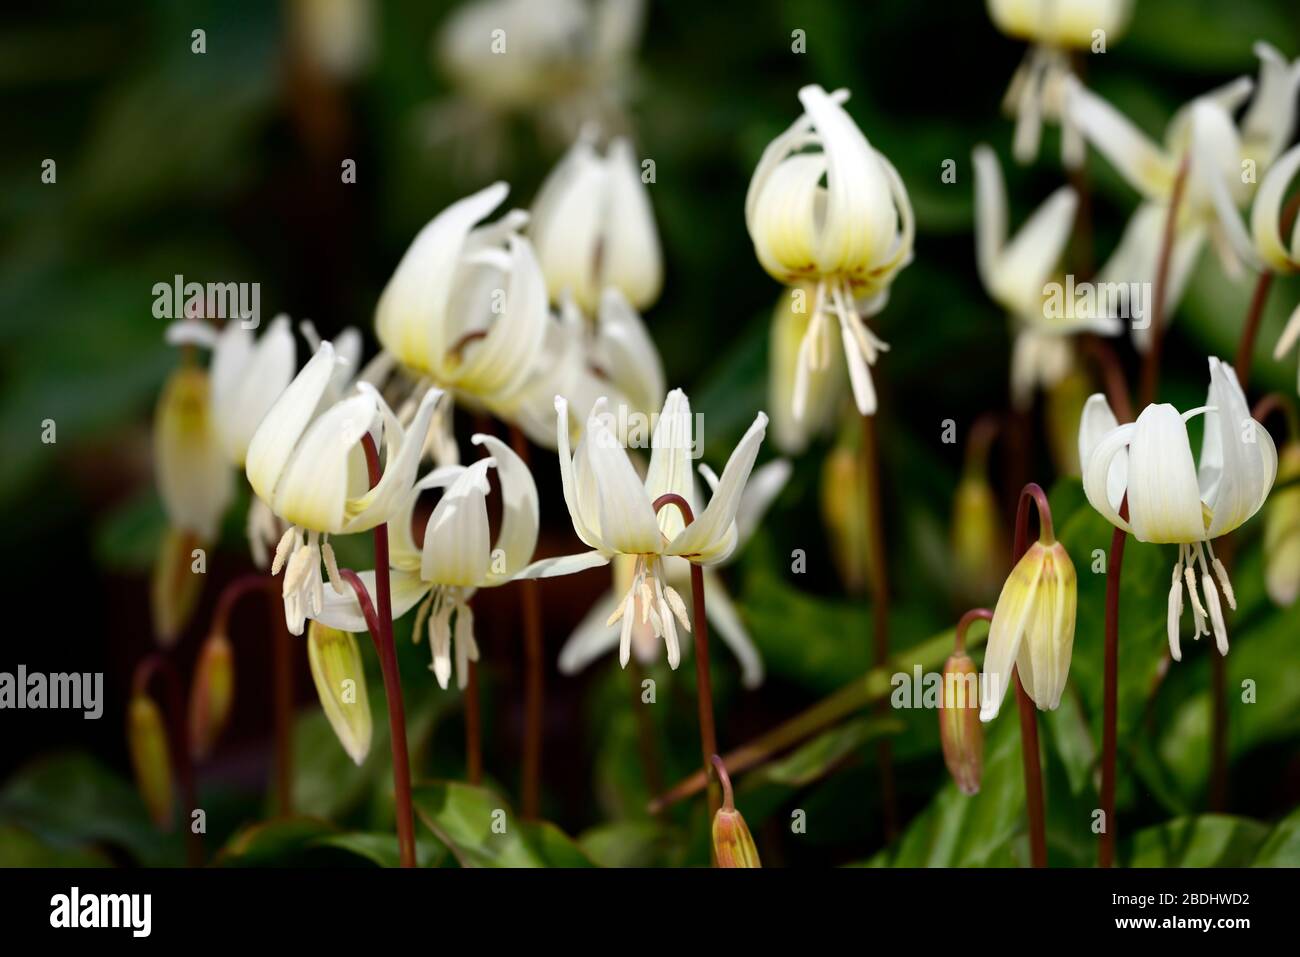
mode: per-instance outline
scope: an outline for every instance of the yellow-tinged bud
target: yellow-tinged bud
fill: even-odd
[[[967,603],[981,603],[991,598],[997,589],[1005,564],[1006,547],[995,495],[982,470],[968,468],[958,484],[954,501],[951,535],[955,584],[958,595]]]
[[[363,762],[370,748],[372,733],[372,721],[362,661],[358,643],[352,634],[327,627],[313,620],[308,629],[308,655],[311,673],[324,712],[345,751],[358,765]]]
[[[161,828],[171,828],[173,813],[173,796],[172,769],[167,735],[161,711],[153,699],[146,694],[136,693],[129,702],[127,720],[127,743],[138,789],[152,820]]]
[[[985,694],[981,704],[981,720],[988,721],[996,717],[1011,680],[1012,666],[1017,668],[1022,685],[1041,711],[1057,708],[1069,673],[1077,607],[1077,576],[1065,548],[1052,538],[1033,542],[1007,578],[994,611],[984,662],[984,675],[981,686]]]
[[[712,764],[722,785],[724,798],[723,806],[716,812],[712,826],[713,855],[719,868],[759,868],[761,864],[755,843],[743,817],[734,805],[734,797],[730,781],[721,758],[714,754]]]
[[[201,593],[204,576],[193,571],[193,551],[200,542],[193,533],[170,527],[166,532],[154,564],[151,580],[151,604],[155,638],[160,646],[169,647],[174,644],[192,616]]]
[[[1269,501],[1265,515],[1264,550],[1266,588],[1271,599],[1280,606],[1288,607],[1294,603],[1300,591],[1300,485],[1294,485],[1276,492]],[[1300,477],[1300,442],[1292,441],[1283,448],[1278,458],[1277,484]]]
[[[170,524],[193,533],[204,540],[216,538],[222,517],[234,494],[234,471],[223,450],[213,417],[208,372],[193,366],[183,366],[175,371],[164,385],[155,413],[153,444],[154,467],[159,493]]]
[[[872,580],[872,550],[870,546],[870,521],[867,509],[868,483],[874,480],[867,472],[859,443],[853,441],[858,420],[854,416],[852,429],[847,429],[823,462],[821,488],[821,508],[823,521],[827,531],[833,561],[845,587],[850,593],[863,594]]]
[[[945,661],[939,716],[941,741],[946,766],[963,794],[972,795],[979,791],[983,756],[983,731],[979,716],[978,688],[979,674],[972,659],[964,653],[955,653]]]
[[[234,691],[233,647],[225,635],[219,632],[207,636],[196,663],[189,703],[189,745],[194,759],[201,760],[207,756],[216,740],[224,729],[231,713]]]

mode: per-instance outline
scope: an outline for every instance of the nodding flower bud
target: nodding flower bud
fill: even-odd
[[[981,720],[988,721],[997,716],[1011,679],[1012,667],[1016,667],[1024,689],[1042,711],[1057,708],[1069,673],[1077,607],[1077,576],[1066,549],[1046,531],[1044,537],[1030,545],[1005,582],[993,614],[985,656],[983,685],[986,696],[981,702]]]
[[[162,648],[174,645],[192,615],[201,592],[204,577],[193,572],[193,551],[201,542],[194,533],[170,526],[166,531],[152,570],[151,583],[151,607],[156,641]]]
[[[325,626],[313,620],[308,627],[308,656],[311,674],[324,712],[346,753],[360,766],[371,748],[372,722],[363,666],[358,643],[352,634]]]
[[[847,591],[854,594],[863,594],[872,580],[873,551],[870,545],[870,518],[866,507],[867,497],[864,491],[875,478],[866,469],[859,443],[854,438],[858,433],[857,427],[844,430],[836,444],[823,462],[821,489],[821,508],[823,521],[828,535],[833,562]],[[857,425],[856,417],[852,424]]]
[[[234,689],[233,649],[226,635],[216,631],[206,639],[200,651],[195,669],[189,702],[189,745],[191,754],[197,761],[205,758],[227,724],[232,708]]]
[[[138,789],[151,818],[158,827],[166,829],[172,825],[173,809],[172,769],[167,735],[161,711],[155,701],[145,693],[136,692],[128,703],[127,724],[127,743]]]
[[[1300,485],[1293,485],[1275,492],[1266,506],[1264,532],[1264,553],[1266,588],[1271,599],[1279,606],[1288,607],[1294,603],[1300,591]],[[1277,484],[1300,478],[1300,441],[1293,441],[1282,448],[1278,461]]]
[[[1005,570],[1004,560],[1006,549],[995,495],[983,471],[968,468],[958,484],[954,500],[951,536],[955,590],[963,600],[982,602],[991,599],[997,589],[1001,575]]]
[[[714,816],[712,827],[712,841],[714,855],[718,868],[759,868],[761,864],[755,843],[743,817],[734,805],[734,798],[729,777],[719,756],[713,755],[712,762],[724,790],[724,803]]]
[[[979,716],[978,686],[979,673],[972,659],[963,652],[956,652],[945,661],[939,716],[940,736],[945,763],[959,789],[966,795],[973,795],[979,792],[983,755],[983,731]]]

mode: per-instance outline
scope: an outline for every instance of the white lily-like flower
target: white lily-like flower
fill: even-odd
[[[769,343],[769,400],[773,441],[780,451],[791,456],[801,454],[813,438],[830,430],[847,393],[847,378],[840,339],[830,335],[823,340],[828,353],[827,362],[821,373],[813,378],[801,373],[803,357],[802,346],[811,322],[811,304],[816,293],[814,285],[785,288],[773,312]],[[794,415],[796,383],[806,390],[801,399],[802,416]]]
[[[618,610],[621,597],[631,588],[638,558],[621,554],[614,558],[614,588],[599,598],[568,639],[560,654],[558,665],[563,674],[574,674],[620,645],[621,629],[608,621]],[[703,571],[707,618],[740,663],[742,685],[751,689],[758,687],[764,678],[762,660],[724,584],[712,567]],[[744,489],[736,515],[737,551],[748,542],[764,513],[787,482],[791,469],[790,463],[784,459],[771,462],[755,471]],[[660,645],[649,621],[633,623],[631,639],[633,652],[643,664],[656,660]],[[669,556],[662,561],[667,583],[678,592],[690,586],[690,563],[684,558]],[[711,489],[716,489],[718,481],[714,473],[704,465],[699,469]]]
[[[662,285],[662,255],[649,195],[629,141],[615,137],[602,157],[595,146],[596,130],[589,125],[543,183],[534,202],[529,229],[552,301],[558,303],[566,291],[583,311],[592,316],[600,305],[603,290],[615,287],[634,308],[644,311],[657,299]]]
[[[686,605],[668,581],[663,562],[673,555],[705,567],[725,561],[738,542],[737,514],[745,485],[752,470],[768,421],[761,411],[732,454],[707,506],[700,511],[690,468],[693,434],[689,400],[679,388],[669,393],[653,429],[651,460],[644,483],[638,476],[626,451],[613,432],[607,399],[598,400],[589,415],[586,430],[575,451],[570,449],[567,401],[557,395],[557,440],[563,491],[576,534],[592,551],[535,562],[517,575],[522,578],[554,577],[604,565],[620,554],[635,558],[631,582],[607,623],[621,622],[619,659],[625,667],[629,659],[634,625],[649,623],[655,636],[664,638],[669,664],[675,670],[681,659],[675,622],[690,631]],[[667,505],[656,513],[652,503],[667,493],[681,496],[692,509],[694,520],[688,527],[676,506]]]
[[[1276,477],[1278,458],[1274,442],[1264,427],[1251,418],[1250,410],[1232,367],[1211,356],[1209,362],[1211,379],[1206,406],[1181,414],[1170,404],[1151,404],[1142,411],[1135,423],[1119,425],[1102,395],[1094,395],[1085,407],[1080,427],[1080,447],[1085,494],[1094,508],[1113,524],[1143,542],[1179,544],[1179,555],[1173,574],[1168,603],[1168,639],[1172,658],[1181,660],[1179,630],[1185,582],[1194,612],[1195,637],[1213,632],[1220,654],[1228,653],[1227,636],[1216,578],[1231,609],[1237,605],[1225,568],[1214,553],[1211,541],[1245,523],[1264,503]],[[1206,417],[1199,464],[1194,460],[1185,422],[1199,413]],[[1195,567],[1198,563],[1203,603],[1197,594]],[[1127,495],[1128,519],[1119,513]]]
[[[1169,202],[1180,164],[1188,162],[1187,182],[1176,225],[1165,314],[1152,320],[1165,321],[1179,302],[1206,237],[1211,240],[1229,277],[1238,276],[1243,266],[1260,267],[1237,211],[1249,198],[1252,183],[1270,170],[1295,130],[1295,96],[1300,87],[1300,60],[1289,63],[1272,47],[1261,42],[1254,47],[1261,64],[1258,85],[1244,77],[1205,94],[1180,109],[1168,127],[1163,149],[1150,142],[1113,108],[1072,81],[1069,85],[1069,107],[1087,136],[1146,198],[1131,220],[1115,252],[1099,273],[1097,283],[1141,281],[1150,284],[1155,278]],[[1135,343],[1143,349],[1150,340],[1149,328],[1134,328]],[[1254,96],[1237,126],[1231,116],[1255,90]]]
[[[752,177],[746,200],[746,222],[759,261],[771,276],[788,285],[814,285],[811,319],[801,345],[793,396],[793,416],[800,421],[806,412],[811,376],[826,369],[831,354],[832,323],[838,326],[858,410],[863,416],[875,413],[876,398],[869,367],[888,346],[868,329],[864,320],[884,308],[891,282],[912,257],[915,219],[903,180],[886,157],[872,146],[843,108],[849,92],[842,90],[830,94],[815,84],[798,91],[806,112],[766,148]]]
[[[1091,314],[1076,315],[1073,302],[1057,316],[1049,308],[1051,285],[1072,230],[1078,199],[1072,188],[1063,186],[1051,194],[1008,242],[1006,189],[997,156],[987,145],[979,145],[972,154],[975,171],[975,220],[977,263],[982,282],[991,297],[1006,310],[1013,323],[1015,337],[1011,369],[1011,391],[1014,405],[1020,409],[1028,408],[1036,388],[1052,388],[1067,375],[1075,363],[1070,336],[1084,330],[1112,336],[1121,328],[1115,317]]]
[[[515,209],[493,224],[474,227],[504,201],[509,186],[499,182],[449,206],[421,230],[403,257],[379,299],[375,317],[376,333],[383,347],[407,367],[429,377],[437,386],[482,403],[517,390],[532,370],[546,330],[546,286],[531,244],[520,234],[529,214]]]
[[[645,12],[642,0],[474,0],[455,9],[442,25],[433,45],[436,58],[458,93],[435,109],[434,134],[441,138],[450,130],[467,138],[475,133],[476,146],[501,143],[501,122],[513,114],[532,118],[547,141],[569,142],[586,121],[597,119],[610,129],[626,127],[623,105],[628,90],[634,50],[640,39]]]
[[[557,316],[550,317],[538,362],[519,389],[487,404],[494,414],[518,426],[535,444],[554,449],[556,437],[554,396],[562,395],[569,401],[570,427],[580,436],[589,411],[600,396],[606,395],[615,410],[622,409],[648,420],[663,403],[665,387],[661,358],[641,319],[616,287],[605,288],[595,324],[586,319],[568,297],[563,297]]]
[[[1254,245],[1242,248],[1242,254],[1254,267],[1281,275],[1292,275],[1300,272],[1300,217],[1296,217],[1289,246],[1283,236],[1285,214],[1283,208],[1287,188],[1300,168],[1300,145],[1296,145],[1281,156],[1260,185],[1251,213],[1251,231]],[[1300,305],[1297,306],[1287,321],[1274,349],[1273,357],[1279,360],[1292,349],[1300,338]],[[1243,244],[1247,241],[1240,236],[1238,242]]]
[[[404,429],[377,391],[366,382],[357,383],[357,393],[332,404],[324,402],[334,377],[338,360],[332,344],[325,341],[272,406],[254,434],[247,452],[246,473],[255,494],[289,527],[280,539],[272,566],[272,575],[285,568],[283,588],[286,622],[292,634],[301,634],[307,618],[315,618],[324,606],[322,559],[335,592],[343,593],[328,536],[365,531],[388,521],[411,488],[435,404],[443,393],[431,388],[424,396],[410,426]],[[371,489],[362,438],[368,434],[386,450],[383,472],[379,482]]]
[[[458,687],[466,688],[469,662],[480,660],[469,602],[478,588],[498,586],[511,581],[531,559],[538,535],[539,511],[537,489],[527,465],[509,447],[493,436],[476,433],[471,440],[489,454],[471,464],[438,467],[412,485],[389,523],[392,600],[395,619],[419,604],[413,634],[417,642],[427,627],[432,655],[431,667],[441,687],[447,688],[452,670],[453,639]],[[340,630],[364,630],[364,619],[354,593],[327,595],[318,620]],[[424,529],[422,544],[417,544],[412,535],[412,514],[421,491],[436,488],[444,490]],[[489,492],[488,471],[495,468],[502,494],[502,520],[495,542],[491,539],[486,497]],[[368,587],[374,582],[373,570],[359,574]]]
[[[1105,51],[1125,33],[1132,14],[1132,0],[988,0],[989,15],[1000,32],[1031,43],[1029,51],[1014,75],[1003,101],[1003,110],[1016,120],[1013,149],[1016,160],[1025,165],[1037,156],[1044,121],[1062,124],[1062,159],[1068,168],[1078,168],[1083,158],[1083,144],[1078,131],[1063,109],[1064,80],[1072,74],[1070,61],[1071,51]]]

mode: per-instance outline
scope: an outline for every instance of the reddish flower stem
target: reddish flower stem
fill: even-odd
[[[159,675],[163,681],[168,725],[168,743],[184,803],[181,825],[185,832],[187,864],[192,867],[203,866],[204,851],[202,835],[193,830],[191,815],[198,805],[195,775],[186,732],[186,712],[184,706],[184,696],[179,675],[164,652],[152,652],[136,666],[132,681],[133,694],[145,694],[153,678]]]
[[[406,734],[404,706],[393,634],[388,532],[386,523],[380,523],[374,530],[375,573],[378,610],[371,604],[370,597],[359,577],[349,570],[339,572],[356,593],[375,645],[382,671],[389,718],[400,861],[402,867],[414,867],[416,863],[409,756]],[[372,489],[378,483],[381,475],[378,451],[373,438],[367,433],[362,439]]]
[[[956,626],[954,644],[954,654],[966,654],[966,633],[972,623],[978,620],[991,621],[993,616],[991,611],[986,608],[977,608],[968,611],[963,615]]]
[[[1176,236],[1177,218],[1186,184],[1190,163],[1190,155],[1185,155],[1182,161],[1175,178],[1165,220],[1152,298],[1151,340],[1143,361],[1141,383],[1141,408],[1155,401],[1157,396],[1164,329],[1164,317],[1169,271]]]
[[[718,752],[713,707],[709,661],[708,632],[701,565],[691,561],[691,573],[693,608],[693,622],[697,684],[698,710],[703,768],[707,778],[713,757]],[[673,505],[678,508],[686,525],[693,524],[694,517],[691,507],[683,497],[675,493],[665,493],[655,500],[652,507],[656,515],[664,506]],[[708,791],[709,816],[710,822],[721,805],[717,785],[710,784]]]
[[[481,784],[483,768],[482,755],[481,706],[478,664],[470,660],[467,665],[467,679],[464,691],[465,747],[466,775],[468,783],[476,786]]]
[[[1026,810],[1029,826],[1032,866],[1038,868],[1047,867],[1045,809],[1040,761],[1036,706],[1024,689],[1016,667],[1014,674],[1020,725],[1026,799]],[[1036,483],[1029,483],[1023,488],[1018,501],[1012,560],[1013,567],[1028,549],[1029,502],[1034,501],[1039,515],[1040,541],[1052,538],[1053,532],[1050,508],[1045,493]]]

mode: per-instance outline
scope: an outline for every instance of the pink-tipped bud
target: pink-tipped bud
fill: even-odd
[[[972,795],[979,791],[983,756],[983,733],[980,717],[978,696],[979,672],[971,658],[964,653],[955,653],[945,661],[939,713],[940,734],[945,763],[959,789],[965,794]]]
[[[712,762],[723,788],[725,802],[715,815],[712,826],[712,840],[714,857],[719,868],[759,868],[761,864],[755,843],[742,815],[735,807],[731,784],[721,758],[714,754]]]
[[[224,633],[216,632],[207,637],[199,654],[195,669],[189,703],[189,745],[192,756],[197,760],[205,759],[228,722],[233,703],[234,681],[233,648]]]

